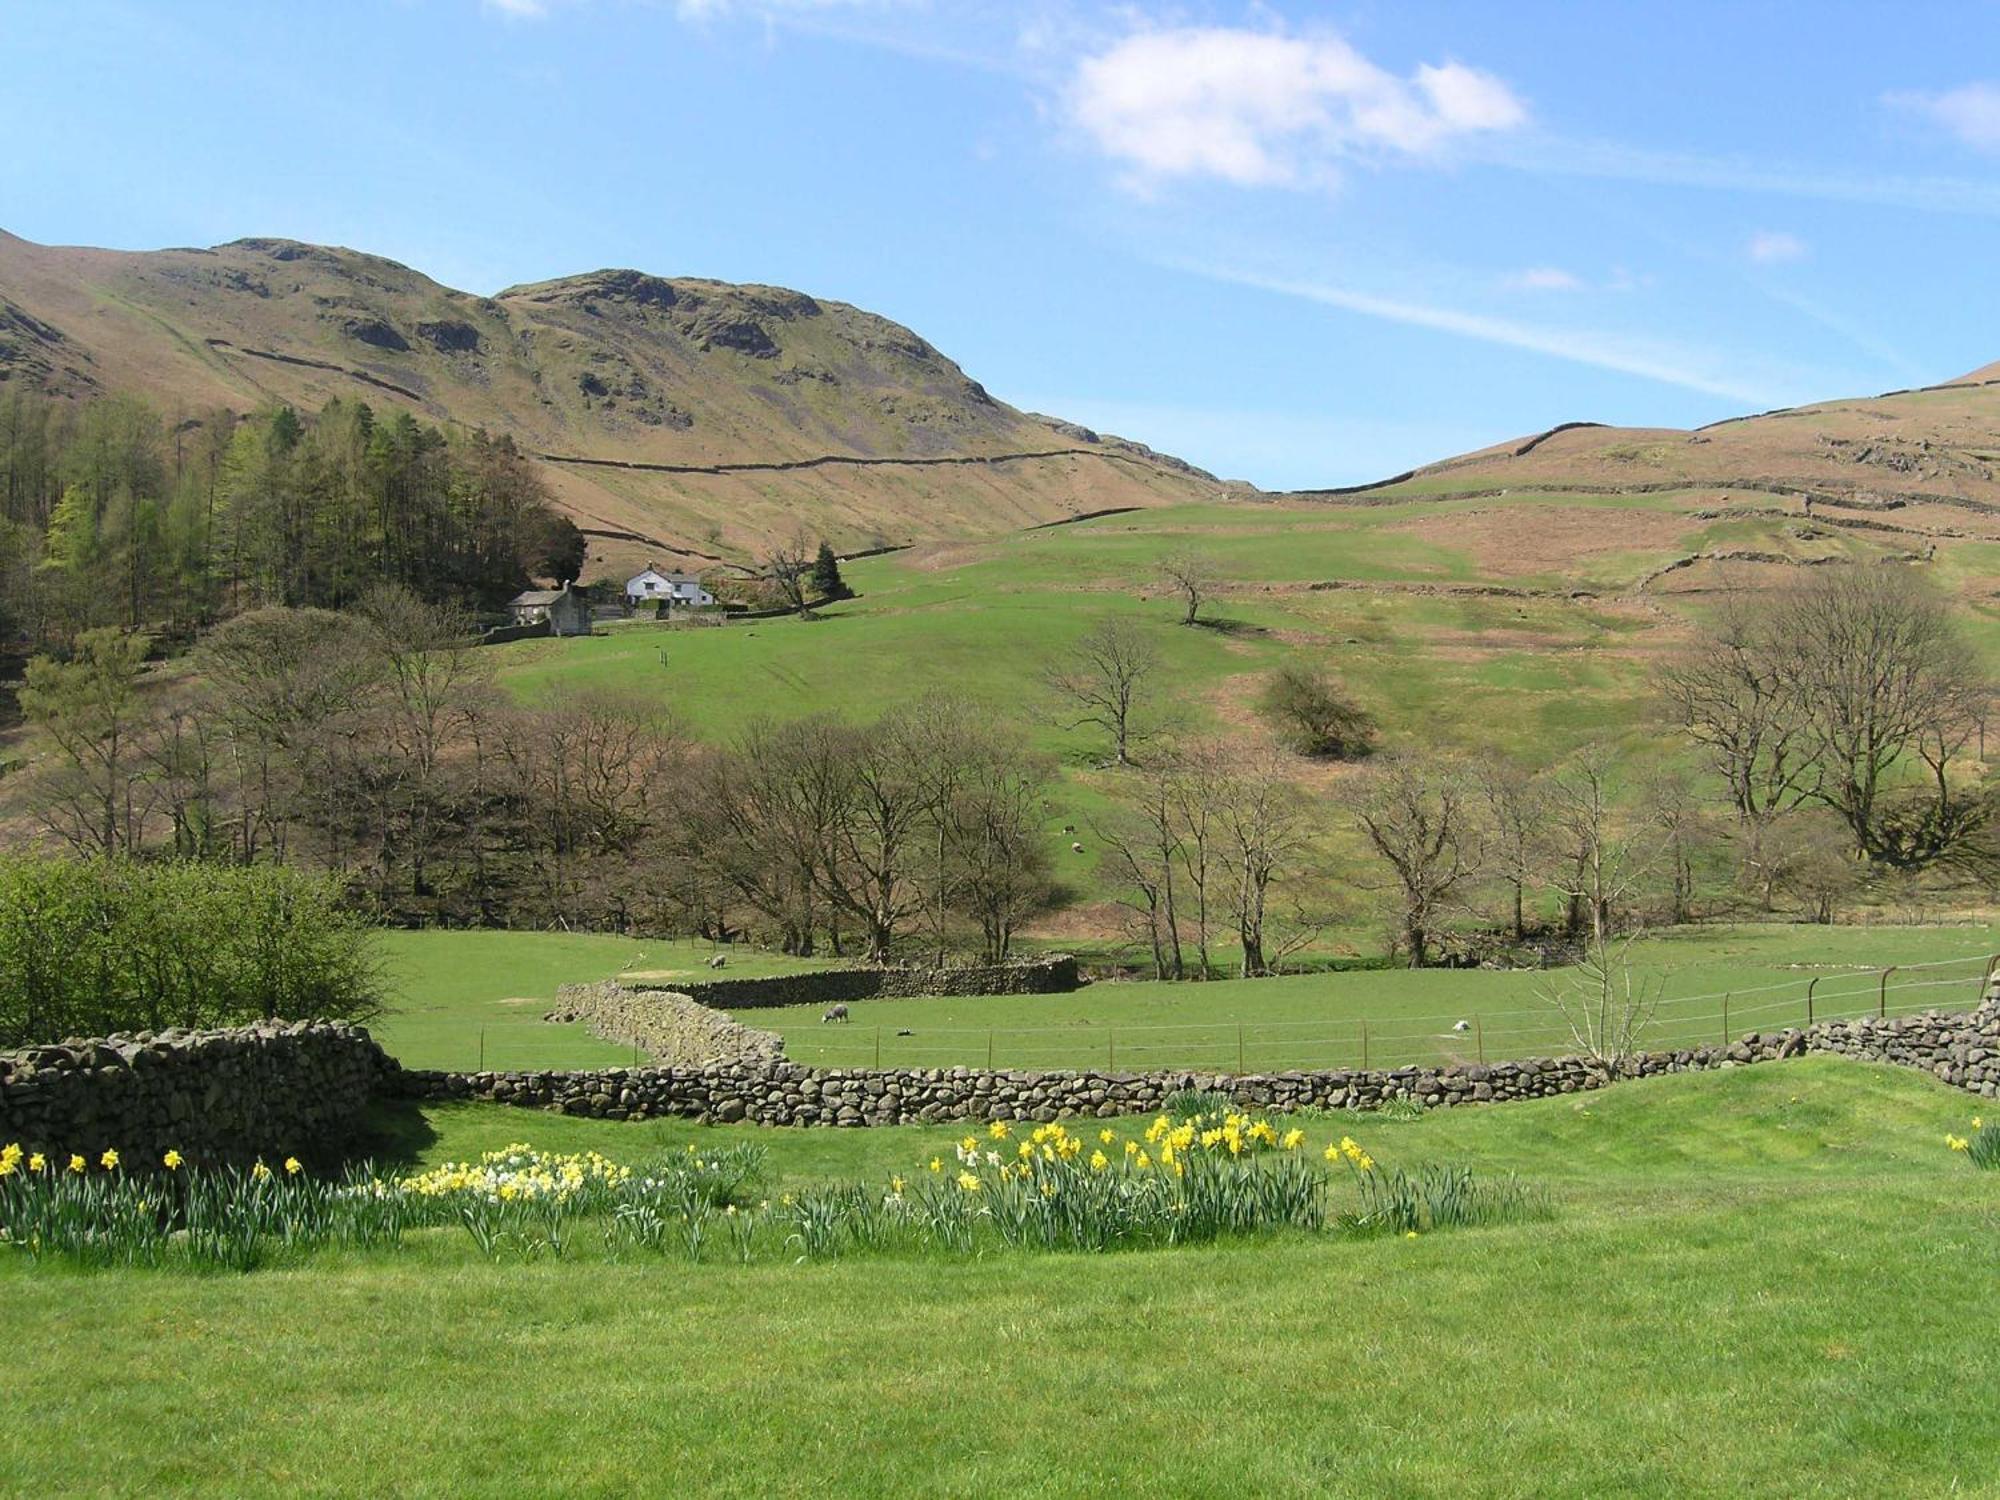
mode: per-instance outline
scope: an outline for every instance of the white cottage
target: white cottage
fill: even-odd
[[[715,597],[702,587],[698,578],[690,574],[661,572],[649,563],[644,570],[627,581],[625,594],[628,604],[637,605],[649,600],[661,600],[663,609],[712,607],[716,602]]]

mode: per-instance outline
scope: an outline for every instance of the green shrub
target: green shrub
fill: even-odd
[[[72,861],[0,858],[0,1046],[125,1030],[228,1025],[258,1019],[363,1019],[378,1009],[380,985],[368,927],[342,908],[338,881],[283,868],[143,863],[114,859]]]
[[[1273,672],[1258,701],[1259,710],[1271,722],[1288,748],[1303,756],[1349,758],[1367,755],[1374,747],[1376,729],[1371,715],[1347,697],[1321,669],[1301,663],[1286,663]]]
[[[1230,1096],[1219,1091],[1189,1088],[1172,1091],[1163,1102],[1161,1112],[1177,1121],[1198,1118],[1220,1118],[1236,1111],[1236,1104]]]

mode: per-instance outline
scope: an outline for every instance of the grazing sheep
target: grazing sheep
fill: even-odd
[[[712,970],[719,970],[725,967],[726,961],[726,956],[719,953],[710,957],[706,966]]]
[[[824,1012],[821,1018],[821,1023],[847,1023],[850,1019],[848,1006],[842,1002],[832,1006]]]
[[[1085,851],[1082,842],[1072,842],[1071,846],[1072,852],[1080,854]]]
[[[1456,1033],[1464,1033],[1470,1030],[1470,1023],[1462,1019],[1453,1024],[1452,1030]]]

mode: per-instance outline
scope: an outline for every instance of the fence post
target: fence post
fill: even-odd
[[[1815,1022],[1814,999],[1814,992],[1821,976],[1816,976],[1809,981],[1806,999],[1806,1006],[1807,1014],[1806,1019],[1808,1027],[1812,1026]]]
[[[1889,978],[1896,970],[1898,966],[1892,965],[1885,969],[1881,976],[1878,992],[1878,1019],[1886,1019],[1886,989]]]
[[[1369,1067],[1369,1046],[1367,1022],[1364,1016],[1360,1021],[1361,1031],[1361,1066],[1363,1071],[1367,1071]]]
[[[990,1072],[994,1067],[994,1030],[989,1029],[987,1056],[987,1067]]]
[[[1486,1060],[1483,1042],[1483,1019],[1475,1014],[1474,1023],[1478,1059],[1483,1066]]]
[[[1107,1065],[1108,1071],[1115,1071],[1115,1028],[1107,1026]]]
[[[881,1027],[877,1024],[874,1035],[874,1049],[875,1053],[874,1066],[878,1071],[881,1066]]]
[[[1238,1028],[1238,1075],[1245,1073],[1244,1025],[1239,1021]]]
[[[1722,1042],[1725,1047],[1730,1043],[1729,1005],[1731,996],[1729,992],[1724,992],[1722,1006]]]
[[[486,1028],[482,1025],[479,1030],[478,1045],[478,1065],[475,1071],[484,1072],[484,1053]]]

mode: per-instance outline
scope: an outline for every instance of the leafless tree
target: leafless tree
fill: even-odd
[[[1204,554],[1190,547],[1177,550],[1161,558],[1158,568],[1161,579],[1181,597],[1183,609],[1182,625],[1194,625],[1203,606],[1208,602],[1216,587],[1219,575],[1211,559]]]
[[[1546,852],[1547,789],[1543,779],[1533,771],[1513,761],[1495,757],[1476,762],[1470,774],[1481,804],[1490,867],[1495,876],[1505,885],[1510,900],[1512,936],[1517,943],[1527,937],[1526,910],[1527,893],[1537,885]]]
[[[1588,932],[1590,941],[1601,945],[1613,931],[1619,917],[1654,872],[1662,843],[1657,831],[1622,805],[1617,784],[1618,756],[1610,746],[1598,744],[1585,747],[1559,766],[1549,779],[1548,830],[1556,867],[1552,880],[1568,901],[1568,934],[1574,939]]]
[[[37,657],[29,663],[19,700],[26,717],[54,743],[53,764],[42,774],[33,802],[44,826],[84,854],[138,853],[143,841],[148,791],[142,745],[148,714],[140,692],[140,678],[151,643],[147,637],[107,627],[82,633],[73,661]]]
[[[797,531],[788,540],[773,544],[762,558],[760,572],[785,606],[795,612],[799,618],[809,620],[815,618],[810,595],[810,581],[816,550],[803,531]]]
[[[1275,882],[1295,871],[1309,843],[1305,803],[1281,767],[1269,758],[1261,757],[1230,766],[1230,773],[1212,781],[1220,859],[1228,869],[1228,904],[1237,929],[1242,977],[1259,977],[1273,972],[1268,933],[1270,896]]]
[[[1629,959],[1636,932],[1620,940],[1608,940],[1600,933],[1593,933],[1575,970],[1540,985],[1538,993],[1545,1003],[1559,1015],[1579,1053],[1614,1067],[1639,1051],[1657,1011],[1665,981],[1635,973]]]
[[[1105,616],[1092,626],[1065,655],[1046,666],[1044,674],[1045,685],[1068,707],[1067,728],[1095,726],[1111,738],[1116,765],[1131,765],[1130,748],[1146,736],[1141,720],[1146,683],[1160,665],[1158,651],[1141,627],[1121,616]]]
[[[1438,924],[1484,867],[1484,851],[1477,826],[1476,795],[1460,767],[1445,759],[1421,760],[1406,753],[1390,757],[1370,775],[1357,812],[1358,821],[1376,855],[1389,867],[1398,899],[1400,936],[1414,968],[1428,964]]]

